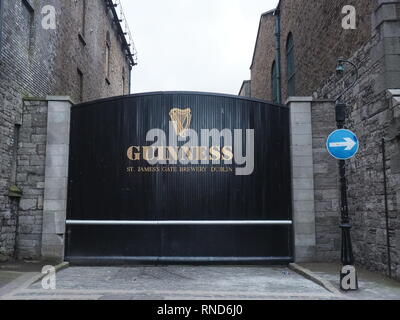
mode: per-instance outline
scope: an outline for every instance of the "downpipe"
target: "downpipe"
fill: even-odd
[[[382,170],[383,168],[384,186],[384,195],[385,209],[386,231],[387,253],[387,264],[389,277],[392,278],[391,256],[391,252],[390,248],[391,244],[390,233],[390,221],[388,203],[387,179],[387,171],[386,160],[387,162],[386,153],[386,142],[385,138],[382,138],[382,159],[383,163]]]

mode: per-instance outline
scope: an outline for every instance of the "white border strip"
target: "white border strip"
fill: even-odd
[[[119,225],[133,225],[131,226],[152,225],[170,226],[179,225],[292,225],[294,221],[286,220],[222,220],[224,221],[218,220],[213,221],[211,220],[205,220],[197,221],[193,220],[181,221],[175,221],[170,220],[160,221],[138,221],[98,220],[67,220],[66,223],[68,225],[85,225],[89,226],[102,225],[106,226]]]

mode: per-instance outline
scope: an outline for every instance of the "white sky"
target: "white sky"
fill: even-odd
[[[133,69],[132,80],[132,93],[155,91],[199,91],[238,94],[242,81],[251,78],[249,70],[258,28],[259,20],[262,13],[276,7],[278,0],[121,0],[135,43],[138,53],[138,65]]]

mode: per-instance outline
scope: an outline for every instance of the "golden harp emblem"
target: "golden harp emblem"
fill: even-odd
[[[183,138],[186,137],[186,130],[190,128],[192,118],[191,109],[189,108],[185,109],[181,109],[175,108],[171,110],[169,114],[172,121],[177,135]]]

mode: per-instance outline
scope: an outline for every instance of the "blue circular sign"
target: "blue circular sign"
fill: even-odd
[[[335,131],[328,137],[327,142],[327,148],[330,154],[335,158],[341,160],[345,160],[350,159],[356,155],[359,149],[359,141],[356,135],[350,130],[341,129]]]

